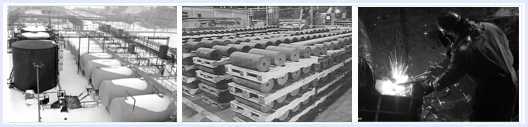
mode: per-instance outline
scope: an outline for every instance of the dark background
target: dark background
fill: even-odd
[[[462,16],[471,19],[481,21],[488,21],[493,22],[503,29],[510,37],[509,39],[514,41],[518,40],[518,13],[518,8],[475,7],[454,8],[450,7],[407,7],[403,8],[397,7],[375,7],[363,8],[359,7],[359,20],[363,21],[370,40],[370,52],[373,67],[377,76],[385,75],[388,71],[388,54],[396,50],[401,55],[406,56],[409,66],[409,74],[414,75],[421,73],[433,62],[438,62],[445,58],[442,54],[445,49],[437,42],[427,38],[424,34],[429,30],[435,26],[436,18],[441,12],[453,11],[458,13]],[[518,56],[518,42],[513,45],[510,45],[512,49],[517,49],[517,50],[512,52],[514,56]]]

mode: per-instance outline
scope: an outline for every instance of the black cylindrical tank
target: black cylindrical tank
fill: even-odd
[[[31,89],[39,93],[53,88],[57,85],[58,80],[58,47],[53,41],[49,40],[25,40],[19,41],[13,43],[12,47],[13,59],[13,71],[14,87],[15,87],[21,90],[26,90]],[[34,63],[38,65],[42,65],[39,71],[39,79],[40,91],[37,91],[37,83],[36,71],[34,67]]]

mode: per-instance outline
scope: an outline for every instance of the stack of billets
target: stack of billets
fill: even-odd
[[[351,53],[351,38],[348,33],[344,36],[336,34],[336,37],[327,40],[306,45],[292,43],[288,44],[281,44],[274,46],[268,46],[264,49],[251,49],[248,53],[240,53],[236,52],[230,55],[230,64],[226,64],[226,73],[232,75],[233,81],[229,83],[229,91],[235,96],[235,100],[231,102],[231,109],[236,115],[235,120],[240,121],[255,121],[259,122],[268,121],[295,121],[309,110],[305,109],[311,106],[316,108],[315,104],[321,103],[328,96],[317,96],[317,94],[323,92],[331,85],[343,78],[345,73],[350,73]],[[260,56],[267,56],[262,54],[262,50],[279,52],[279,55],[269,55],[269,63],[263,62],[256,62]],[[285,62],[281,64],[275,56],[284,56]],[[251,50],[260,50],[259,52]],[[241,58],[237,54],[243,56]]]
[[[196,76],[196,72],[197,68],[195,67],[193,63],[193,57],[194,59],[195,55],[190,53],[185,53],[183,54],[182,55],[182,79],[182,85],[183,93],[187,95],[192,96],[196,95],[198,92],[198,86],[199,80],[197,80]]]
[[[235,33],[255,33],[262,32],[277,31],[278,26],[261,26],[261,27],[243,28],[235,28],[227,29],[209,30],[200,30],[188,31],[184,31],[182,34],[185,36],[199,36],[216,34]]]
[[[229,107],[229,103],[233,98],[232,94],[230,94],[228,90],[227,83],[231,81],[231,76],[226,74],[224,65],[228,63],[228,58],[223,56],[227,56],[229,54],[223,55],[222,51],[215,48],[199,48],[193,53],[197,56],[192,58],[193,63],[196,70],[195,72],[196,78],[192,87],[193,88],[198,88],[198,90],[202,92],[199,94],[204,102],[212,106],[220,109],[224,109]]]

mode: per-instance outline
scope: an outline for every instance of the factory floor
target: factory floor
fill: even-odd
[[[351,122],[352,120],[352,89],[349,89],[340,97],[332,104],[322,112],[316,117],[315,118],[313,122],[337,122],[335,121],[344,122]],[[185,105],[183,105],[183,113],[182,117],[184,122],[199,122],[208,121],[203,114],[201,114],[193,110]],[[230,109],[223,110],[229,112],[230,112]]]
[[[83,104],[83,108],[75,109],[71,109],[66,113],[61,113],[59,109],[49,109],[50,105],[57,100],[57,95],[54,93],[47,94],[50,98],[49,104],[42,106],[41,117],[43,122],[110,122],[111,120],[109,114],[101,104],[87,103]],[[24,97],[24,92],[14,88],[10,89],[7,85],[3,85],[4,102],[4,121],[11,123],[34,122],[38,122],[38,109],[36,99],[32,101],[26,101]],[[63,63],[59,78],[60,85],[67,95],[77,96],[84,92],[86,95],[86,88],[89,84],[87,79],[79,73],[77,73],[77,66],[75,62],[74,57],[68,50],[64,50],[63,55]],[[12,68],[12,62],[6,62],[3,68]],[[80,102],[93,100],[90,95],[86,98]],[[45,91],[47,92],[52,92],[57,91],[58,87]],[[4,75],[9,75],[11,70],[4,70]],[[11,54],[6,54],[8,61],[11,61]]]
[[[333,122],[337,121],[344,122],[351,122],[352,120],[352,89],[350,89],[346,92],[324,111],[317,116],[314,120],[314,122]]]

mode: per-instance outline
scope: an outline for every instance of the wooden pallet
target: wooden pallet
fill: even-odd
[[[217,61],[215,60],[211,60],[203,58],[197,57],[193,57],[193,63],[196,64],[211,68],[216,68],[218,66],[224,65],[228,63],[229,63],[229,58],[227,57],[225,57]]]
[[[221,75],[225,74],[225,69],[224,65],[221,65],[214,68],[211,68],[200,65],[193,65],[199,70],[200,70],[213,74],[217,75]]]
[[[253,81],[263,84],[265,84],[274,80],[276,81],[278,85],[281,85],[286,84],[287,81],[281,80],[282,79],[289,77],[293,74],[294,77],[290,77],[294,79],[300,77],[301,72],[300,72],[302,68],[309,67],[318,62],[317,61],[318,57],[312,56],[312,57],[304,59],[300,59],[299,62],[289,62],[285,63],[285,66],[277,66],[272,68],[267,72],[261,72],[236,66],[229,64],[225,65],[226,67],[226,73],[230,74],[231,75],[239,77]]]
[[[345,75],[341,75],[321,88],[316,90],[317,89],[312,89],[299,97],[289,102],[288,104],[277,109],[272,113],[266,113],[253,108],[250,106],[235,100],[231,102],[231,107],[233,111],[242,115],[247,118],[252,119],[250,120],[260,122],[281,121],[295,121],[301,116],[307,113],[308,109],[312,109],[316,106],[315,99],[320,101],[324,100],[326,96],[321,96],[320,98],[316,98],[317,92],[321,92],[328,89],[333,84],[337,82],[342,79]]]
[[[196,95],[199,91],[198,83],[201,81],[198,81],[195,77],[191,77],[183,76],[182,79],[182,85],[183,93],[188,94],[186,95],[192,96]]]
[[[207,72],[200,70],[196,70],[196,76],[199,78],[215,83],[217,83],[221,81],[231,79],[231,75],[223,74],[225,75],[219,75],[211,74]]]
[[[183,93],[188,95],[189,96],[194,96],[199,92],[199,88],[191,88],[185,85],[182,85]]]
[[[198,69],[195,68],[193,69],[187,70],[183,70],[182,73],[183,76],[192,77],[196,77],[196,70]]]
[[[269,93],[273,91],[274,90],[279,89],[278,85],[274,85],[277,84],[273,81],[269,82],[265,84],[263,84],[256,82],[244,79],[239,77],[233,76],[232,79],[232,81],[238,84],[244,85],[245,86],[259,91],[265,93]]]
[[[226,109],[230,107],[230,103],[228,102],[220,102],[215,99],[211,98],[211,95],[207,96],[208,93],[203,93],[198,95],[202,96],[201,97],[202,102],[203,102],[213,107],[219,109],[217,110],[221,110]]]
[[[261,105],[267,105],[273,107],[276,105],[276,102],[284,102],[288,96],[293,96],[296,94],[298,94],[302,87],[309,85],[314,81],[318,81],[318,79],[322,77],[326,77],[330,73],[331,73],[344,66],[344,62],[343,62],[323,71],[306,77],[287,86],[272,93],[264,93],[242,85],[233,82],[229,83],[229,90],[232,94]],[[350,58],[344,61],[349,61],[353,58]]]
[[[334,88],[329,88],[327,94],[314,99],[311,105],[307,106],[308,107],[303,107],[302,110],[295,115],[294,115],[287,121],[290,122],[297,122],[300,118],[306,114],[307,114],[313,109],[315,109],[326,100],[332,98],[328,98],[331,94],[339,90],[340,87],[336,87]],[[329,86],[331,85],[326,85]],[[327,90],[326,88],[325,90]]]
[[[219,96],[221,96],[221,93],[226,92],[228,92],[228,89],[218,89],[203,83],[199,83],[198,85],[200,90],[208,93],[212,95]]]

